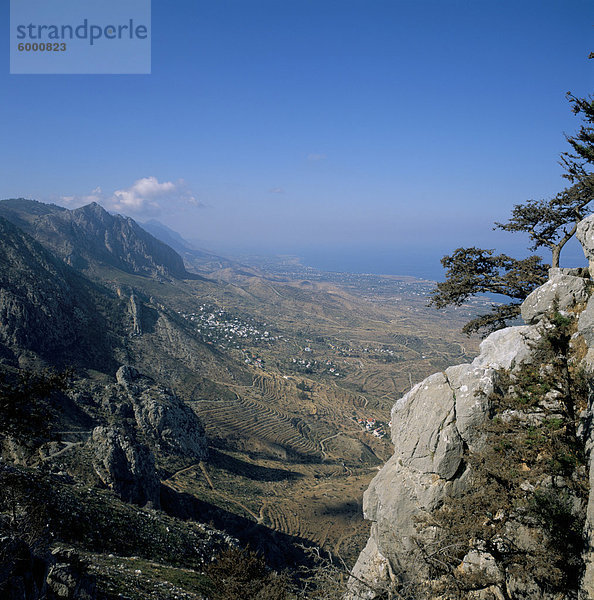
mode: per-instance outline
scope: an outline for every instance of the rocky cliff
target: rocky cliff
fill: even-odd
[[[471,363],[454,366],[433,375],[411,389],[392,409],[392,438],[395,452],[371,483],[364,496],[364,517],[372,522],[371,535],[354,568],[349,599],[396,597],[410,599],[551,600],[594,599],[594,498],[588,493],[594,477],[590,456],[594,443],[593,413],[590,390],[594,369],[594,296],[591,275],[594,256],[594,216],[580,223],[578,236],[591,265],[589,269],[551,269],[549,281],[526,298],[521,310],[526,325],[511,327],[493,333],[482,342],[480,355]]]
[[[0,358],[15,360],[26,360],[28,354],[36,354],[44,357],[59,358],[59,362],[73,364],[90,364],[108,366],[110,350],[115,344],[115,336],[108,332],[117,330],[118,311],[114,301],[105,290],[99,289],[55,257],[28,235],[0,216]]]

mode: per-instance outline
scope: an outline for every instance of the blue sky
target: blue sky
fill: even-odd
[[[568,147],[562,132],[573,133],[579,125],[564,96],[567,91],[583,96],[594,90],[593,61],[588,61],[594,24],[594,4],[589,0],[488,1],[424,0],[178,0],[174,3],[152,0],[152,75],[8,75],[9,47],[4,43],[0,75],[1,197],[23,196],[74,206],[96,199],[107,207],[142,220],[153,217],[213,249],[290,252],[323,251],[339,260],[364,253],[380,262],[393,255],[392,271],[420,256],[438,266],[440,255],[463,244],[519,248],[512,235],[491,232],[492,221],[506,219],[513,204],[554,194],[565,186],[557,156]],[[8,29],[8,2],[0,14]]]

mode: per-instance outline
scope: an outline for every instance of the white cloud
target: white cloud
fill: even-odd
[[[143,212],[147,211],[151,212],[160,210],[159,201],[165,201],[173,195],[176,191],[176,185],[172,182],[166,182],[160,183],[156,177],[146,177],[136,181],[131,187],[121,190],[116,190],[110,200],[115,210],[122,211]]]
[[[284,189],[280,187],[274,187],[269,190],[269,193],[281,194],[284,193]]]
[[[201,207],[205,204],[198,200],[184,180],[180,179],[176,182],[168,181],[160,182],[154,175],[136,180],[130,187],[116,190],[110,194],[104,193],[100,187],[96,187],[90,194],[80,195],[61,196],[60,202],[71,209],[96,201],[108,210],[122,213],[133,216],[154,216],[165,210],[169,212],[190,207]]]
[[[307,160],[312,161],[326,160],[327,156],[326,154],[321,154],[311,153],[307,156]]]

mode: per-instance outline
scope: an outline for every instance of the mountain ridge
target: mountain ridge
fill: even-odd
[[[68,264],[80,270],[88,269],[95,264],[105,264],[127,272],[147,276],[167,278],[188,279],[196,277],[186,271],[182,259],[177,252],[139,226],[133,219],[119,215],[113,215],[94,202],[73,210],[23,199],[0,200],[0,215],[12,222],[60,257]]]
[[[118,330],[116,300],[103,288],[98,287],[57,258],[30,236],[4,218],[0,217],[0,309],[0,339],[5,350],[14,357],[37,354],[50,358],[55,363],[58,356],[62,364],[72,361],[76,364],[105,364],[104,357],[109,357],[116,342],[114,332]],[[111,314],[115,324],[107,328],[105,317]]]

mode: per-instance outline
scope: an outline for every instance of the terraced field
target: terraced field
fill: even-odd
[[[254,400],[241,398],[238,394],[235,400],[205,400],[194,403],[194,409],[201,418],[205,426],[208,436],[212,439],[228,439],[240,438],[246,441],[255,440],[283,448],[290,454],[307,459],[321,459],[319,444],[304,435],[302,431],[307,430],[308,426],[304,422],[300,428],[298,420],[295,424],[289,417]]]
[[[265,326],[275,341],[230,349],[209,345],[217,359],[207,371],[205,364],[191,364],[191,370],[201,368],[199,383],[190,373],[183,373],[193,408],[204,424],[211,447],[211,457],[202,464],[186,465],[171,475],[165,484],[250,521],[295,538],[296,543],[306,539],[348,560],[356,558],[367,538],[369,525],[362,520],[361,496],[379,467],[394,451],[388,437],[379,439],[357,424],[357,419],[375,419],[387,425],[392,405],[416,382],[447,365],[467,360],[477,347],[477,340],[469,340],[459,332],[465,315],[443,315],[426,308],[426,299],[417,291],[378,295],[369,288],[360,293],[353,284],[346,291],[337,284],[266,280],[228,273],[223,295],[213,286],[201,291],[202,283],[192,283],[176,310],[190,313],[198,309],[192,306],[193,298],[241,315],[243,311]]]
[[[255,522],[298,539],[307,540],[331,552],[340,553],[347,561],[355,558],[368,534],[368,524],[362,520],[361,507],[362,494],[370,479],[377,471],[377,467],[365,467],[350,469],[334,464],[310,463],[289,463],[285,461],[254,457],[244,453],[217,450],[213,449],[208,462],[196,464],[181,470],[165,482],[170,487],[193,495],[204,501],[215,504]]]

